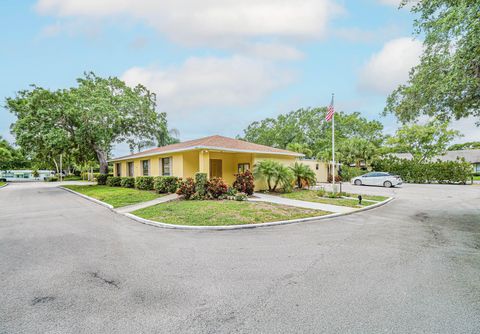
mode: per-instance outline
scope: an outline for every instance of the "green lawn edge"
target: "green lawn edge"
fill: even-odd
[[[341,198],[337,198],[319,197],[316,190],[297,190],[290,193],[278,194],[279,196],[290,199],[326,204],[358,208],[366,207],[388,199],[389,197],[384,196],[372,195],[361,195],[363,200],[361,205],[358,204],[358,199]],[[353,197],[357,197],[359,194],[348,194],[348,196]]]
[[[96,199],[111,205],[115,208],[117,208],[149,201],[163,196],[166,194],[158,194],[152,191],[138,190],[139,189],[116,187],[112,187],[100,185],[64,185],[64,187],[82,194]]]
[[[322,216],[332,213],[324,211],[300,208],[276,204],[263,202],[233,201],[229,200],[206,200],[202,201],[188,200],[177,200],[159,204],[134,211],[132,214],[142,218],[158,222],[175,225],[192,226],[226,226],[250,224],[258,224],[270,222],[290,220]]]

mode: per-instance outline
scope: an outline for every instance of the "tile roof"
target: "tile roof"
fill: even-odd
[[[295,152],[252,143],[245,141],[226,137],[217,135],[197,139],[183,142],[150,149],[134,154],[111,159],[111,161],[123,160],[166,153],[177,152],[199,149],[204,149],[217,150],[231,152],[260,153],[285,155],[290,156],[303,156],[303,154]]]

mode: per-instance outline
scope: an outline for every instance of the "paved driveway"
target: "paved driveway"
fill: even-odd
[[[0,190],[0,333],[331,333],[479,333],[480,327],[480,186],[405,185],[403,189],[386,190],[397,194],[397,199],[381,208],[330,220],[249,230],[221,231],[185,231],[161,229],[136,223],[107,209],[47,184],[14,184]],[[361,188],[365,192],[384,191],[376,188]]]

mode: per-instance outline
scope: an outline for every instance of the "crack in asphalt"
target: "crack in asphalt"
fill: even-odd
[[[119,282],[113,279],[107,279],[103,277],[97,272],[89,272],[89,275],[94,278],[99,280],[106,284],[114,287],[118,289],[120,289]]]
[[[33,306],[37,305],[38,304],[42,304],[55,300],[55,297],[51,296],[43,296],[41,297],[36,297],[32,299],[31,304]]]

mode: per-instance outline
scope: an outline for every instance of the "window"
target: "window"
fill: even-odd
[[[162,175],[165,176],[171,176],[171,157],[166,157],[168,158],[162,158],[161,161],[161,167]]]
[[[239,163],[238,166],[238,173],[243,173],[248,170],[250,170],[250,164],[248,163]]]
[[[222,177],[222,160],[220,159],[210,159],[210,177]]]
[[[116,176],[119,177],[121,176],[121,165],[120,163],[116,163]]]
[[[134,162],[129,162],[127,163],[128,169],[128,175],[129,177],[133,177],[134,175]]]
[[[150,167],[149,164],[150,161],[148,160],[142,160],[142,168],[143,174],[141,175],[146,176],[150,175],[149,174]]]

